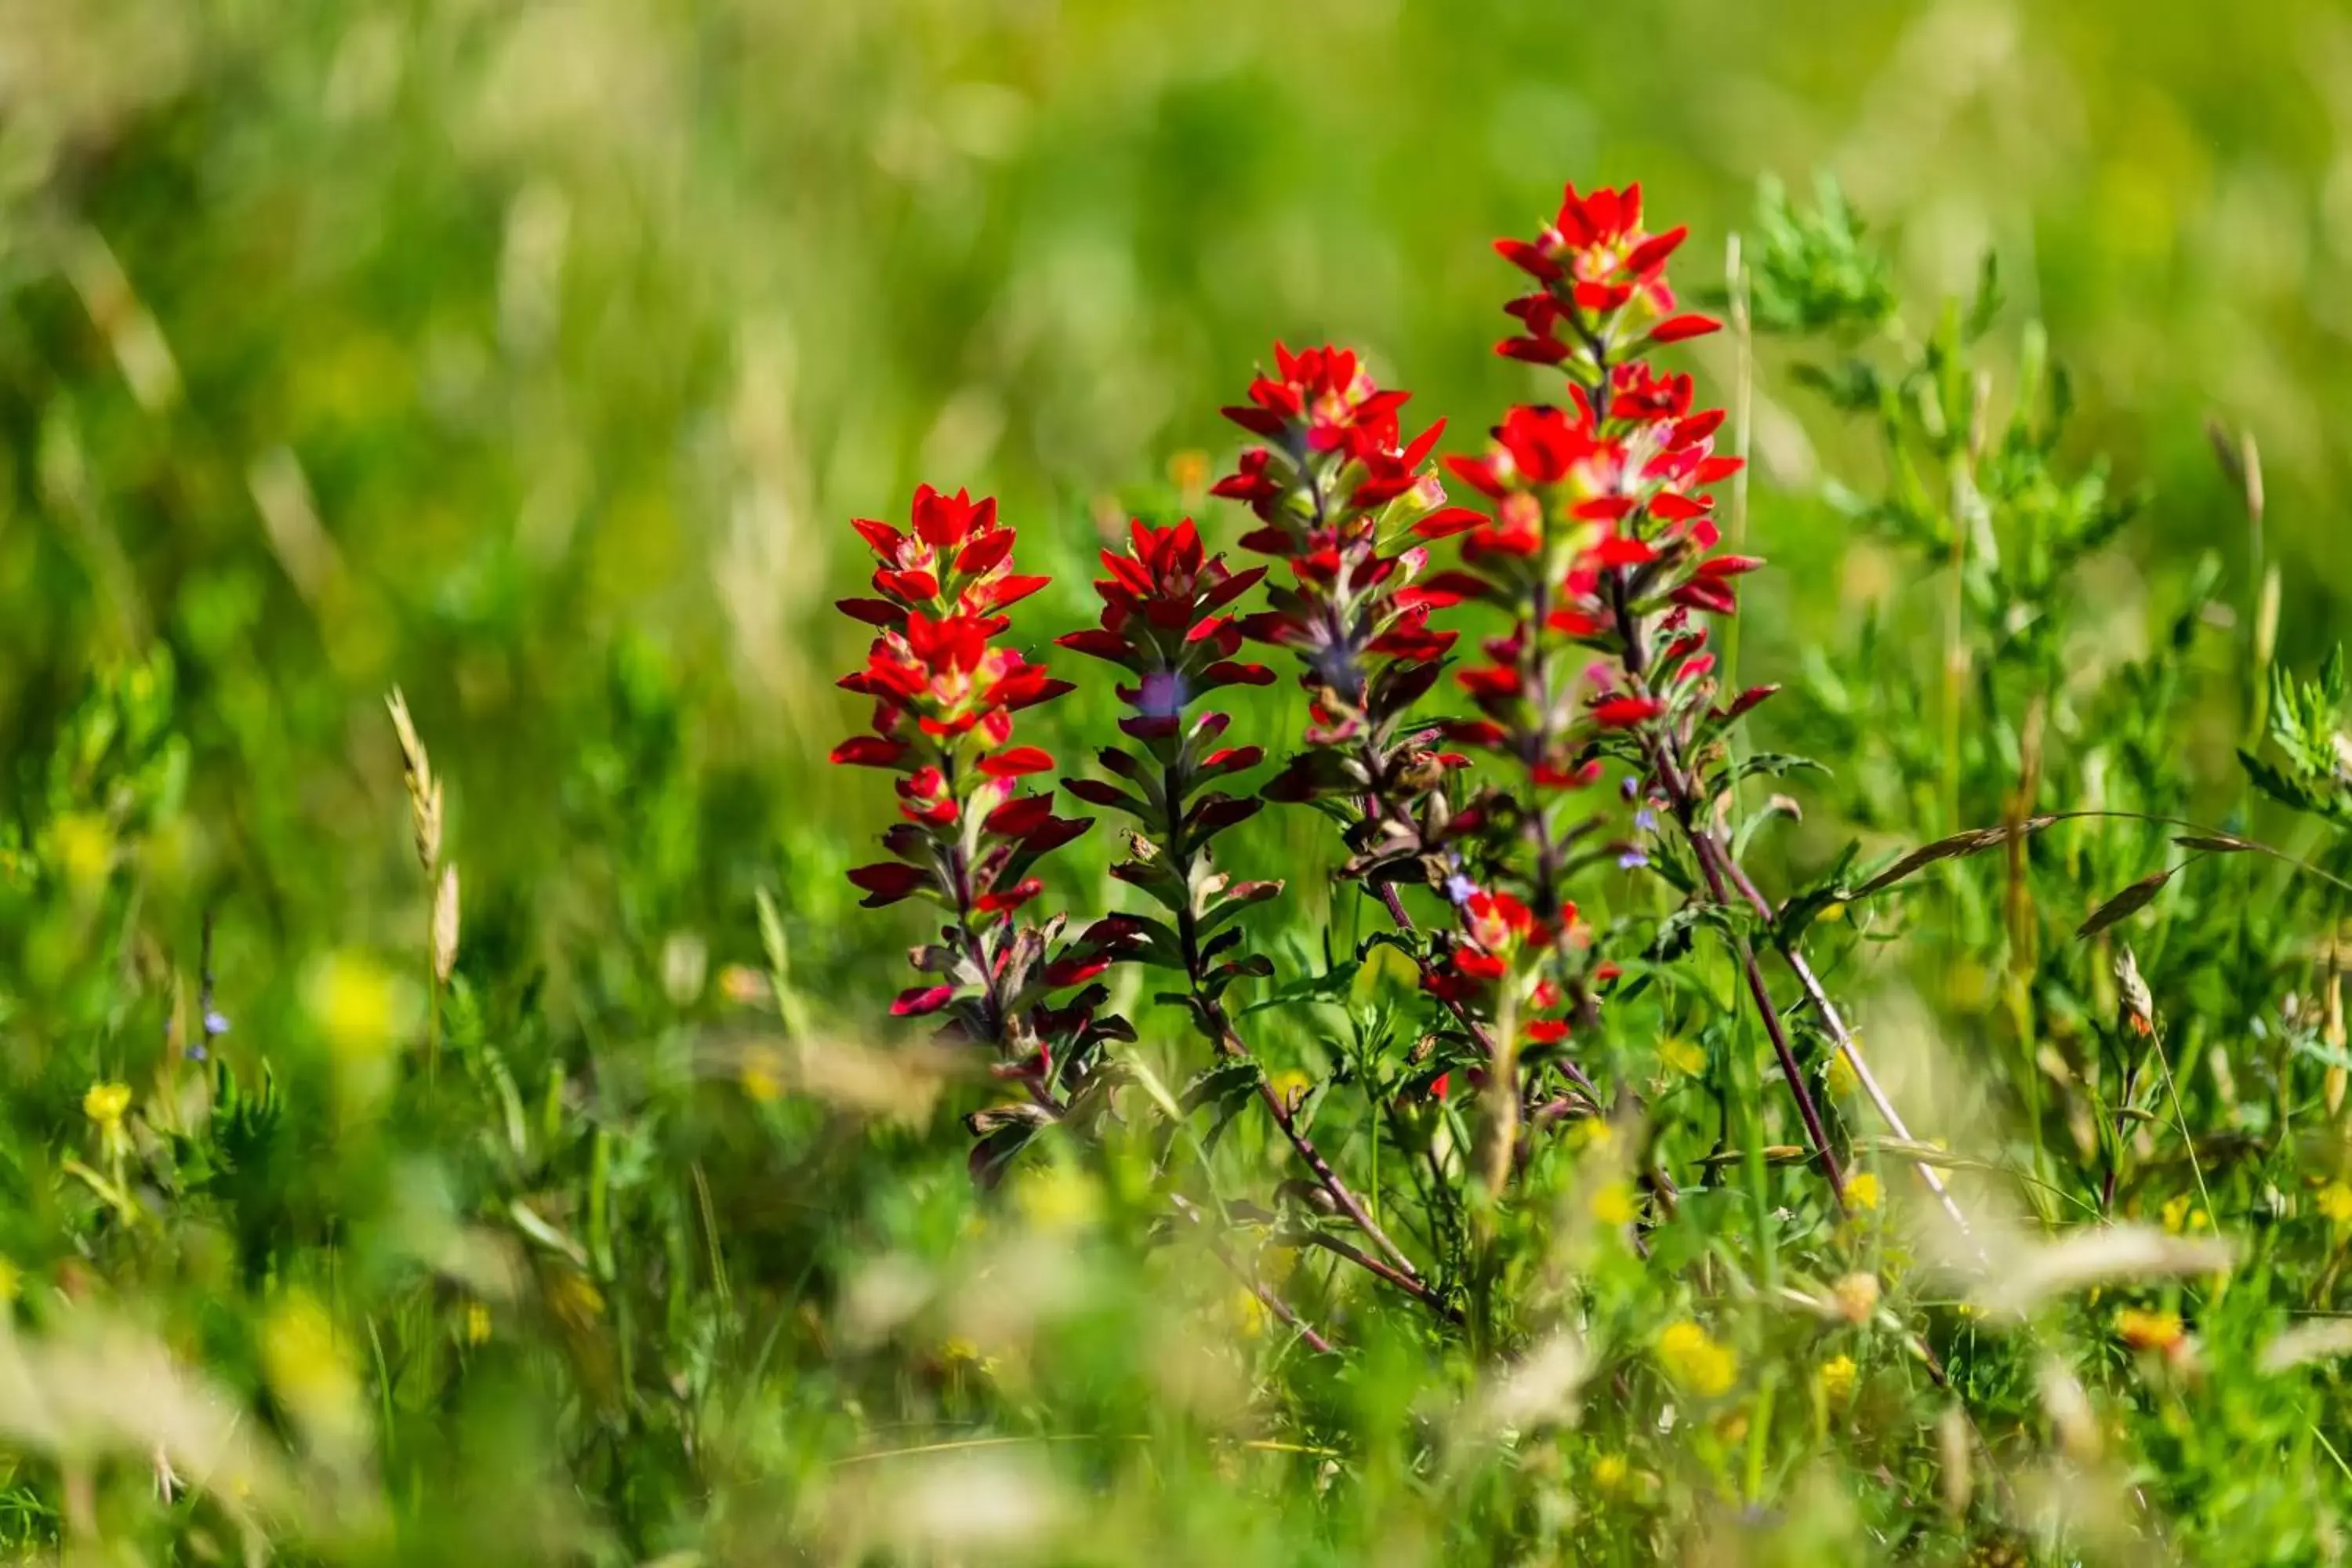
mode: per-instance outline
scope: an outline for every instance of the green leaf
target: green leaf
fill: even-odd
[[[2241,749],[2238,754],[2254,786],[2275,801],[2297,810],[2322,816],[2334,817],[2339,814],[2336,804],[2312,791],[2247,751]]]

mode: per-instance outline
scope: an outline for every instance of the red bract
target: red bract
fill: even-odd
[[[1570,184],[1556,218],[1531,241],[1510,237],[1496,241],[1496,249],[1538,282],[1538,290],[1514,300],[1507,309],[1521,324],[1522,331],[1496,346],[1503,355],[1542,364],[1559,364],[1577,357],[1589,362],[1620,342],[1644,341],[1664,344],[1714,331],[1720,324],[1705,316],[1674,313],[1675,300],[1664,274],[1666,261],[1687,235],[1682,226],[1654,237],[1642,229],[1641,187],[1601,188],[1580,197]]]
[[[1548,921],[1507,892],[1479,889],[1460,901],[1458,931],[1423,977],[1423,987],[1446,1004],[1492,1016],[1506,986],[1514,994],[1519,1038],[1538,1046],[1560,1044],[1569,1036],[1568,998],[1559,984],[1542,971],[1562,947],[1580,952],[1591,945],[1591,933],[1572,903],[1562,903],[1555,920]]]
[[[1224,408],[1225,416],[1254,434],[1269,438],[1296,438],[1305,449],[1316,452],[1345,451],[1352,456],[1394,449],[1398,437],[1397,411],[1409,395],[1379,390],[1354,352],[1326,346],[1295,353],[1276,343],[1276,375],[1257,377],[1248,389],[1249,404]]]
[[[882,627],[904,629],[910,614],[919,612],[939,618],[984,616],[1002,609],[1043,587],[1049,579],[1013,573],[1010,556],[1016,537],[1011,529],[999,526],[994,499],[971,501],[965,491],[948,497],[923,484],[915,491],[908,532],[867,519],[852,523],[880,562],[872,582],[878,598],[842,600],[838,607],[853,617]]]
[[[917,950],[915,963],[930,979],[902,993],[891,1006],[895,1016],[944,1017],[947,1035],[992,1047],[1003,1075],[1022,1084],[1030,1100],[1018,1117],[986,1111],[975,1120],[975,1170],[991,1172],[1037,1127],[1055,1119],[1086,1080],[1096,1044],[1127,1032],[1119,1019],[1097,1019],[1099,987],[1055,1007],[1048,995],[1079,984],[1127,939],[1119,931],[1095,931],[1054,952],[1062,918],[1027,928],[1014,915],[1044,891],[1029,867],[1087,826],[1086,820],[1055,816],[1050,794],[1021,793],[1021,780],[1054,768],[1053,756],[1036,745],[1012,743],[1015,714],[1071,689],[997,639],[1009,628],[1002,610],[1047,581],[1013,572],[1014,532],[1000,523],[994,500],[944,495],[926,485],[916,491],[908,531],[864,520],[855,525],[878,558],[874,598],[843,601],[844,612],[879,629],[863,666],[839,684],[872,700],[872,733],[851,737],[834,749],[834,762],[894,770],[901,821],[882,837],[892,858],[849,872],[869,908],[923,896],[948,912],[939,942]]]
[[[1413,585],[1426,558],[1419,547],[1396,548],[1382,539],[1416,521],[1432,533],[1444,525],[1444,489],[1429,462],[1443,422],[1405,441],[1398,417],[1408,394],[1380,389],[1353,353],[1328,346],[1296,353],[1276,345],[1277,374],[1253,383],[1250,406],[1227,410],[1228,416],[1273,444],[1248,449],[1214,493],[1245,502],[1262,523],[1241,542],[1288,563],[1289,582],[1268,584],[1265,608],[1241,622],[1250,637],[1289,649],[1301,662],[1300,682],[1309,694],[1308,751],[1297,754],[1265,792],[1270,799],[1304,800],[1334,795],[1352,797],[1400,829],[1444,772],[1427,747],[1435,731],[1408,728],[1405,710],[1431,686],[1455,635],[1431,626],[1431,611],[1458,599]]]

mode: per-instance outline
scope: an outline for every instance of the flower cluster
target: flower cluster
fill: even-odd
[[[1533,363],[1554,365],[1578,357],[1591,363],[1629,340],[1664,344],[1715,331],[1720,323],[1702,315],[1675,313],[1675,299],[1664,275],[1665,263],[1687,235],[1681,226],[1654,237],[1642,229],[1642,195],[1638,183],[1619,190],[1603,187],[1580,197],[1570,184],[1556,218],[1531,241],[1512,237],[1496,240],[1496,249],[1536,281],[1536,289],[1511,301],[1507,310],[1521,323],[1522,332],[1498,345],[1498,353]]]
[[[1720,537],[1707,488],[1738,469],[1738,460],[1712,451],[1721,411],[1692,412],[1692,381],[1634,363],[1608,367],[1605,402],[1572,385],[1570,407],[1516,407],[1505,417],[1486,454],[1452,460],[1453,472],[1490,503],[1487,511],[1429,519],[1423,536],[1462,535],[1465,567],[1483,582],[1482,597],[1520,611],[1513,633],[1485,644],[1486,661],[1457,677],[1486,717],[1454,731],[1457,740],[1522,758],[1538,786],[1565,787],[1591,782],[1593,756],[1570,746],[1576,686],[1541,655],[1568,643],[1621,657],[1651,618],[1664,647],[1642,670],[1603,663],[1586,671],[1582,709],[1600,731],[1625,731],[1655,719],[1687,698],[1711,695],[1714,663],[1691,616],[1735,610],[1734,579],[1761,563],[1750,557],[1715,552]]]
[[[1444,773],[1465,760],[1438,747],[1439,731],[1412,722],[1407,710],[1433,686],[1457,634],[1431,626],[1432,613],[1461,602],[1458,589],[1417,581],[1427,555],[1406,531],[1417,520],[1445,516],[1444,489],[1430,458],[1444,426],[1441,420],[1407,440],[1399,416],[1410,394],[1380,388],[1354,352],[1325,345],[1296,353],[1277,343],[1275,373],[1253,382],[1247,405],[1224,409],[1227,417],[1270,444],[1248,447],[1213,493],[1246,503],[1260,522],[1240,542],[1286,563],[1290,581],[1270,583],[1264,608],[1243,622],[1251,637],[1295,653],[1311,707],[1307,749],[1296,754],[1264,793],[1268,799],[1295,802],[1339,798],[1355,803],[1360,814],[1349,836],[1357,873],[1403,867],[1438,848],[1452,815],[1430,798]]]
[[[1558,982],[1544,971],[1543,959],[1559,941],[1580,952],[1591,946],[1591,930],[1581,922],[1574,903],[1563,903],[1554,921],[1541,920],[1526,903],[1507,892],[1481,890],[1471,893],[1460,905],[1459,930],[1444,942],[1440,958],[1423,975],[1423,988],[1447,1004],[1463,1006],[1488,1018],[1498,1016],[1507,992],[1518,1038],[1537,1046],[1555,1046],[1566,1040],[1572,1026],[1565,1012],[1567,998]]]
[[[925,485],[915,492],[909,531],[862,519],[854,524],[877,557],[873,597],[843,601],[844,613],[879,629],[864,666],[838,684],[873,701],[870,730],[835,747],[834,762],[895,771],[900,818],[882,837],[890,858],[848,873],[872,908],[919,896],[940,905],[950,916],[939,942],[916,949],[912,960],[926,980],[901,992],[891,1010],[900,1016],[946,1015],[952,1036],[995,1047],[1001,1075],[1023,1083],[1031,1097],[1023,1115],[986,1126],[1005,1152],[1040,1121],[1058,1116],[1085,1081],[1094,1047],[1104,1038],[1132,1037],[1124,1022],[1095,1015],[1107,992],[1088,983],[1107,966],[1118,931],[1095,927],[1075,942],[1057,945],[1062,919],[1029,927],[1014,915],[1044,889],[1031,866],[1089,826],[1084,819],[1055,816],[1051,794],[1024,791],[1024,781],[1054,769],[1054,757],[1037,746],[1013,743],[1014,715],[1072,689],[998,640],[1010,623],[1001,611],[1047,581],[1013,572],[1013,531],[999,524],[994,500],[944,495]],[[1053,994],[1085,987],[1056,1005]]]
[[[1098,626],[1058,637],[1058,646],[1118,665],[1132,680],[1116,690],[1131,713],[1118,723],[1134,748],[1107,747],[1097,759],[1121,784],[1098,778],[1066,778],[1064,787],[1081,801],[1126,812],[1142,826],[1112,875],[1139,888],[1165,910],[1168,918],[1124,914],[1103,922],[1122,941],[1120,955],[1185,973],[1207,1032],[1223,1037],[1213,1009],[1223,990],[1243,974],[1266,972],[1263,960],[1226,957],[1243,938],[1235,919],[1244,908],[1280,891],[1279,881],[1235,882],[1214,868],[1208,847],[1216,836],[1255,815],[1263,803],[1209,785],[1259,765],[1262,749],[1221,745],[1231,717],[1223,711],[1190,712],[1198,699],[1228,686],[1266,686],[1275,679],[1267,667],[1238,658],[1244,632],[1226,609],[1265,576],[1263,567],[1237,573],[1206,553],[1194,523],[1186,520],[1165,529],[1135,521],[1124,552],[1102,552],[1107,576],[1094,584],[1103,605]]]

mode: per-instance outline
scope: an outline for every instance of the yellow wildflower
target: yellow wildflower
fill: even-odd
[[[1859,1211],[1874,1212],[1880,1208],[1883,1195],[1879,1178],[1873,1173],[1864,1172],[1852,1175],[1845,1184],[1846,1197],[1851,1206]]]
[[[1706,1062],[1705,1051],[1694,1043],[1676,1037],[1669,1037],[1660,1043],[1657,1052],[1660,1064],[1671,1073],[1685,1077],[1696,1077],[1704,1071]]]
[[[112,832],[104,818],[90,814],[71,814],[58,817],[50,827],[54,858],[66,881],[78,897],[86,898],[102,887],[111,870],[115,852]]]
[[[781,1053],[770,1046],[754,1046],[745,1051],[739,1068],[739,1080],[746,1094],[754,1100],[762,1103],[771,1103],[780,1099],[783,1092],[783,1060]]]
[[[1737,1353],[1716,1340],[1698,1323],[1686,1320],[1671,1324],[1660,1336],[1656,1347],[1657,1357],[1669,1376],[1688,1392],[1701,1398],[1716,1398],[1728,1392],[1736,1379],[1738,1364]]]
[[[1838,1405],[1844,1403],[1852,1394],[1857,1381],[1858,1372],[1856,1364],[1849,1355],[1841,1354],[1822,1364],[1818,1371],[1817,1381],[1822,1393],[1830,1404]]]
[[[1296,1068],[1289,1068],[1269,1075],[1268,1085],[1279,1102],[1286,1107],[1296,1106],[1312,1090],[1312,1081],[1306,1073]]]
[[[5,1307],[19,1299],[22,1291],[23,1277],[21,1269],[10,1259],[0,1258],[0,1307]]]
[[[1843,920],[1847,912],[1846,905],[1841,901],[1832,901],[1822,908],[1814,919],[1819,921],[1833,921]]]
[[[2117,1313],[2116,1325],[2119,1337],[2134,1350],[2156,1350],[2172,1353],[2185,1339],[2184,1324],[2179,1313],[2171,1311],[2152,1311],[2126,1307]]]
[[[110,1160],[119,1160],[130,1152],[130,1141],[122,1124],[132,1098],[129,1086],[119,1082],[102,1081],[92,1085],[85,1095],[82,1105],[85,1115],[97,1130],[102,1152]]]
[[[1567,1138],[1570,1147],[1578,1151],[1608,1151],[1615,1145],[1616,1131],[1605,1118],[1593,1116],[1572,1122]]]
[[[363,1387],[344,1350],[335,1325],[319,1301],[306,1293],[294,1290],[270,1310],[262,1333],[261,1356],[265,1375],[273,1394],[303,1426],[332,1441],[348,1440],[359,1431],[364,1420]]]
[[[1254,1290],[1243,1286],[1236,1286],[1231,1299],[1230,1308],[1237,1328],[1244,1338],[1257,1339],[1265,1332],[1270,1314],[1264,1301]]]
[[[1615,1492],[1623,1487],[1629,1476],[1629,1463],[1622,1455],[1606,1453],[1594,1460],[1591,1471],[1591,1480],[1597,1489],[1605,1493]]]
[[[1852,1096],[1859,1089],[1859,1080],[1847,1052],[1841,1047],[1831,1058],[1824,1071],[1825,1087],[1833,1098],[1843,1099]]]
[[[478,1346],[486,1343],[491,1338],[493,1328],[492,1316],[487,1305],[479,1300],[467,1303],[465,1319],[464,1332],[466,1342],[470,1345]]]
[[[2164,1201],[2160,1212],[2163,1227],[2168,1234],[2180,1235],[2210,1228],[2210,1219],[2202,1209],[2193,1207],[2191,1196],[2184,1194]]]
[[[1622,1179],[1604,1184],[1594,1193],[1590,1205],[1590,1212],[1595,1220],[1605,1226],[1615,1227],[1632,1224],[1638,1215],[1631,1186]]]
[[[1032,1226],[1041,1231],[1073,1232],[1090,1227],[1100,1210],[1100,1195],[1094,1183],[1079,1171],[1061,1165],[1037,1165],[1018,1181],[1013,1198],[1023,1215]]]
[[[2323,1188],[2317,1195],[2318,1211],[2334,1223],[2340,1225],[2352,1224],[2352,1186],[2339,1180]]]
[[[92,1085],[86,1094],[82,1103],[85,1115],[103,1131],[119,1128],[131,1100],[131,1091],[128,1086],[118,1082],[100,1082]]]

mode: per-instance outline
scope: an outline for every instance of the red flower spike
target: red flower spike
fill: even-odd
[[[1048,579],[1013,571],[1014,533],[999,523],[994,500],[922,487],[914,495],[908,531],[862,519],[853,526],[876,556],[875,597],[843,601],[844,613],[879,630],[862,666],[839,684],[871,700],[873,733],[847,740],[832,753],[836,762],[896,769],[902,818],[882,836],[896,859],[857,868],[848,874],[872,908],[923,892],[949,905],[950,950],[991,977],[990,988],[933,983],[908,987],[890,1005],[895,1016],[950,1016],[943,1035],[993,1047],[1000,1069],[1029,1084],[1039,1104],[1052,1109],[1102,1038],[1133,1037],[1122,1020],[1096,1017],[1102,992],[1083,992],[1058,1008],[997,994],[1021,952],[1042,946],[1042,933],[1022,925],[1017,912],[1042,894],[1044,882],[1023,868],[1086,830],[1090,821],[1055,816],[1049,794],[1015,795],[1018,779],[1051,771],[1054,760],[1042,747],[1012,744],[1014,715],[1072,689],[997,639],[1009,628],[1002,609],[1043,587]],[[978,1146],[975,1171],[993,1174],[1011,1148],[1001,1131]]]

